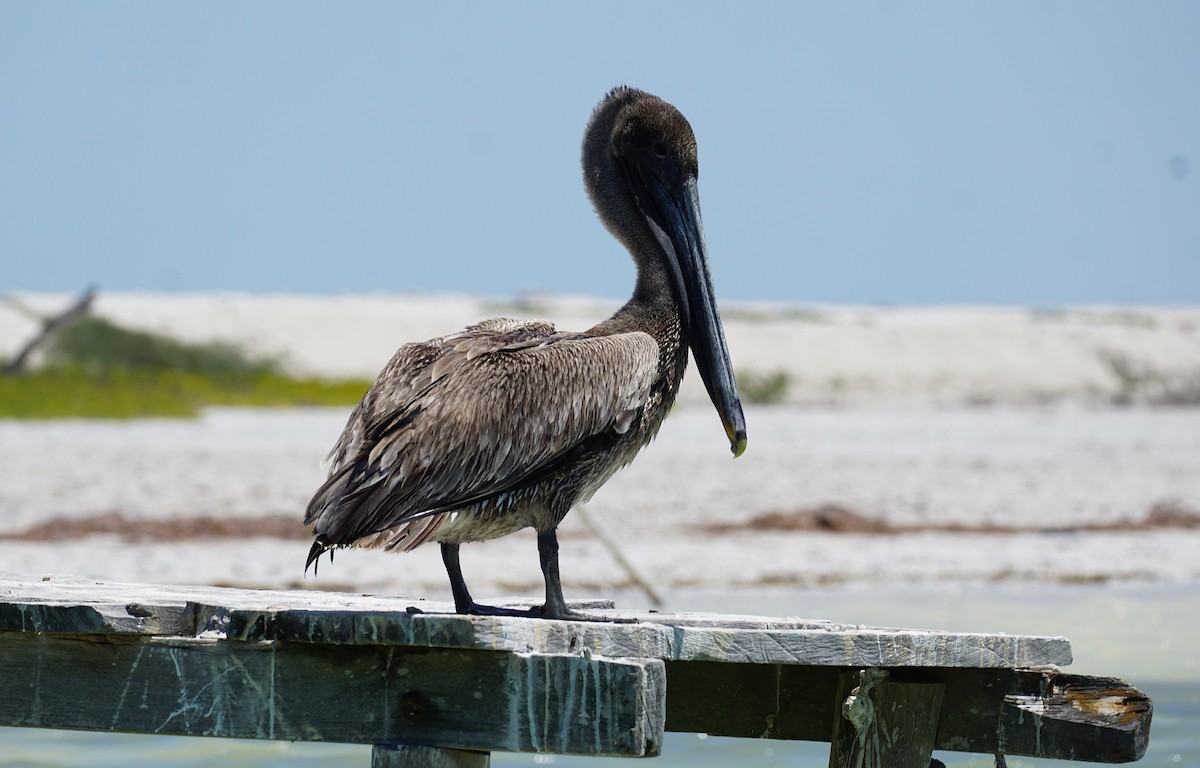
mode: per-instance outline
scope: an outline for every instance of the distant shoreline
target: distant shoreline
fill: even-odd
[[[795,405],[846,407],[864,405],[1037,405],[1067,401],[1091,405],[1134,403],[1200,404],[1200,306],[1107,305],[1036,307],[951,305],[882,307],[824,304],[741,303],[727,303],[722,311],[734,365],[746,388],[761,387],[763,397]],[[93,308],[97,314],[132,328],[160,332],[188,342],[223,341],[238,344],[250,352],[281,359],[293,374],[334,378],[372,378],[400,344],[451,333],[488,316],[545,317],[562,329],[584,330],[619,308],[619,300],[569,296],[524,296],[508,299],[456,295],[384,294],[291,295],[224,292],[184,293],[100,292]],[[0,358],[11,353],[39,327],[36,315],[55,312],[71,301],[71,294],[9,293],[0,304]],[[683,386],[682,402],[705,402],[703,387],[690,376]]]

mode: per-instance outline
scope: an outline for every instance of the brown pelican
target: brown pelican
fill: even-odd
[[[454,334],[400,347],[354,411],[329,457],[329,476],[308,505],[305,521],[316,535],[305,569],[329,549],[351,546],[409,550],[427,541],[439,542],[458,613],[586,619],[567,608],[560,585],[556,528],[573,505],[586,500],[655,436],[676,396],[686,366],[689,347],[736,456],[744,451],[747,440],[743,413],[712,286],[698,200],[696,140],[688,122],[676,108],[649,93],[618,86],[597,105],[584,135],[582,158],[585,186],[601,221],[630,252],[638,269],[633,297],[611,317],[585,332],[561,332],[548,322],[490,319]],[[468,591],[459,564],[459,545],[506,535],[526,527],[535,528],[546,591],[545,605],[524,612],[476,604]]]

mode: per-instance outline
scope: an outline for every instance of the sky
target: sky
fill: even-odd
[[[459,292],[499,297],[551,293],[621,298],[633,288],[633,263],[597,221],[582,188],[578,148],[590,112],[607,90],[623,82],[658,94],[686,114],[699,140],[701,204],[715,283],[720,300],[892,304],[981,303],[1023,305],[1200,302],[1200,2],[1068,2],[604,3],[1,2],[0,7],[0,292],[103,290],[353,293]]]

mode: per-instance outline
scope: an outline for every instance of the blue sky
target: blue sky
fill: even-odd
[[[632,288],[633,265],[595,219],[581,187],[578,144],[591,109],[608,88],[624,82],[664,96],[688,116],[699,138],[701,199],[717,291],[722,300],[1027,304],[1200,302],[1200,2],[819,3],[491,3],[50,3],[0,2],[0,291],[19,290],[240,290],[259,292],[461,292],[505,296],[534,291],[622,297]]]

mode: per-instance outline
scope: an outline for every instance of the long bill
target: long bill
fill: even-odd
[[[655,177],[645,186],[653,204],[643,208],[643,212],[667,258],[679,300],[685,333],[699,372],[714,405],[721,417],[735,458],[743,453],[747,444],[746,424],[714,292],[703,231],[697,184],[694,176],[687,176],[675,190],[675,194]]]

